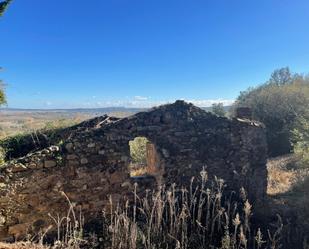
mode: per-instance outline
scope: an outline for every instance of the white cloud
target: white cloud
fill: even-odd
[[[204,107],[208,107],[215,103],[221,103],[225,106],[231,105],[234,101],[235,100],[230,99],[212,99],[200,100],[196,100],[192,99],[194,100],[187,100],[187,102],[189,102],[197,106]]]
[[[119,99],[109,100],[99,99],[98,97],[94,98],[92,96],[87,100],[83,101],[82,103],[78,102],[65,102],[59,103],[48,101],[43,102],[44,107],[49,108],[93,108],[116,107],[139,108],[149,108],[161,105],[175,102],[178,99],[171,99],[163,100],[155,99],[148,97],[137,96],[124,98],[125,99]],[[223,103],[224,106],[230,105],[235,101],[232,99],[220,99],[222,98],[214,99],[187,99],[183,98],[181,99],[185,101],[193,104],[199,107],[208,107],[215,103]]]
[[[154,100],[149,98],[138,96],[134,96],[136,97],[129,99],[131,98],[120,100],[114,100],[104,101],[104,100],[93,102],[94,103],[88,102],[86,106],[88,107],[92,106],[93,107],[118,107],[139,108],[148,108],[164,104],[172,103],[176,101],[178,99],[162,100]],[[208,107],[215,103],[223,103],[224,106],[230,105],[235,101],[232,99],[181,99],[185,101],[193,104],[200,107]],[[85,107],[85,102],[84,105]]]
[[[148,100],[148,97],[140,96],[136,96],[135,95],[134,100],[139,101],[144,101]]]

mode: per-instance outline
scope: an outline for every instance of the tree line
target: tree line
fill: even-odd
[[[271,156],[277,156],[292,152],[299,154],[305,161],[309,154],[309,85],[309,77],[306,75],[292,73],[288,67],[285,67],[274,71],[271,75],[270,79],[264,83],[256,87],[247,89],[246,91],[241,92],[232,107],[232,116],[234,110],[238,107],[249,107],[252,111],[253,119],[265,123],[269,154]]]

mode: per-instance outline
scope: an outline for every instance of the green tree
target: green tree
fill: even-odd
[[[212,111],[215,115],[223,117],[226,115],[226,111],[224,109],[223,103],[215,103],[213,104],[212,105]]]
[[[148,142],[149,142],[147,138],[143,137],[136,137],[135,139],[129,142],[130,149],[130,153],[132,160],[133,163],[136,163],[146,165],[146,146]]]
[[[279,85],[291,84],[297,75],[293,75],[288,67],[284,67],[284,68],[277,69],[272,73],[270,78],[269,81],[270,84]]]
[[[300,117],[306,117],[309,109],[309,81],[308,77],[295,74],[292,74],[288,68],[283,68],[274,71],[269,80],[265,83],[255,88],[249,88],[247,91],[241,92],[239,96],[234,104],[233,109],[240,107],[251,107],[253,118],[264,123],[266,127],[266,132],[270,156],[275,156],[291,152],[293,148],[291,141],[293,137],[293,130],[295,129],[297,121]]]
[[[0,79],[0,106],[6,103],[6,98],[4,90],[4,85],[2,81]],[[5,0],[0,2],[0,18],[3,15],[8,6],[11,2],[13,0]]]
[[[4,90],[4,85],[0,79],[0,106],[4,104],[6,104],[6,98]]]
[[[5,1],[1,1],[0,4],[0,17],[3,15],[8,6],[12,1],[13,0],[3,0]]]
[[[309,167],[309,119],[304,117],[300,117],[297,121],[297,126],[293,131],[294,151],[295,154],[299,156],[301,160],[300,161],[302,166]]]

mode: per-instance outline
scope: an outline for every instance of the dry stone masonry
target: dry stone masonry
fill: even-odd
[[[102,209],[109,206],[109,198],[111,194],[114,201],[119,201],[132,191],[135,179],[130,178],[128,167],[130,160],[129,141],[139,136],[146,137],[155,148],[158,165],[158,170],[155,178],[157,182],[167,184],[175,183],[179,186],[188,184],[193,176],[198,176],[202,168],[206,167],[209,176],[223,178],[231,189],[238,190],[243,187],[247,190],[250,199],[254,201],[263,199],[266,192],[267,173],[266,168],[266,150],[265,131],[261,124],[245,119],[229,119],[216,116],[190,104],[177,100],[174,104],[165,105],[121,119],[110,118],[106,116],[94,119],[83,125],[79,129],[73,128],[71,133],[60,143],[17,159],[3,166],[0,170],[0,241],[11,238],[20,239],[29,231],[34,233],[52,223],[47,214],[65,214],[68,208],[67,201],[61,193],[65,193],[76,207],[81,209],[87,223],[90,219],[101,215]],[[140,188],[155,187],[152,183],[147,184],[140,182]]]

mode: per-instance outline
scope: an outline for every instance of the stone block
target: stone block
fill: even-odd
[[[73,160],[78,158],[78,156],[74,154],[69,154],[66,156],[67,160]]]
[[[93,148],[97,145],[94,143],[90,143],[86,146],[89,148]]]
[[[98,154],[103,155],[105,154],[105,150],[99,150]]]
[[[26,223],[22,224],[17,224],[9,227],[8,232],[9,235],[13,235],[15,239],[19,240],[24,238],[28,229],[31,225],[29,223]]]
[[[0,227],[4,226],[4,225],[6,222],[6,217],[4,215],[0,213]]]
[[[56,161],[52,160],[46,160],[44,163],[44,167],[47,168],[55,167],[57,165]]]
[[[68,143],[65,145],[65,149],[70,152],[73,150],[73,143]]]
[[[60,150],[59,146],[57,146],[53,145],[48,148],[51,152],[56,152],[60,151]]]
[[[125,173],[123,172],[116,171],[116,172],[110,175],[110,181],[112,184],[117,183],[122,183],[124,181],[125,177]]]
[[[13,173],[18,172],[26,171],[27,169],[28,168],[24,165],[20,163],[16,163],[18,164],[13,164],[11,168],[11,170]]]

